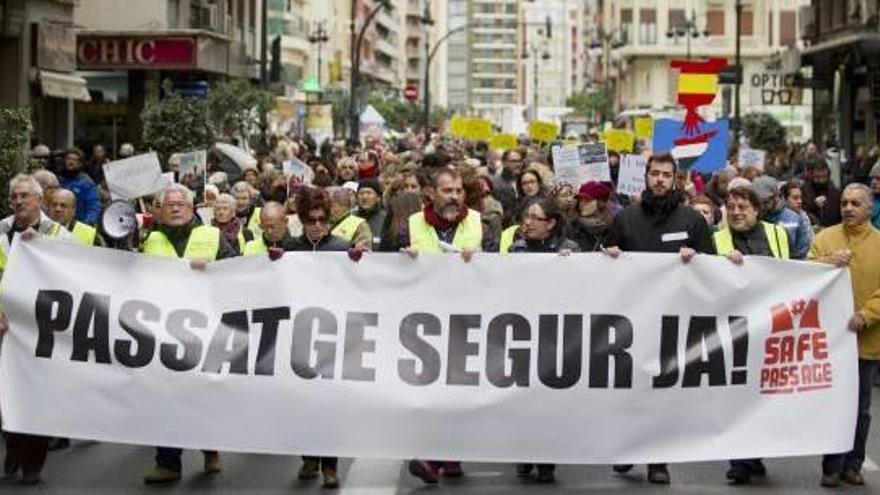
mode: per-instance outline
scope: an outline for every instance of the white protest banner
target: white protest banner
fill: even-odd
[[[601,182],[611,182],[611,177],[606,148],[604,143],[594,143],[575,146],[556,146],[552,147],[555,183],[567,183],[577,187],[584,183],[592,181]]]
[[[625,154],[621,155],[617,189],[617,193],[629,196],[636,195],[641,195],[646,186],[645,181],[646,166],[648,160],[648,156]]]
[[[282,165],[283,173],[289,179],[293,177],[295,181],[309,186],[314,175],[312,170],[307,164],[296,158],[292,158],[291,160],[284,161]]]
[[[192,271],[187,260],[149,259],[136,254],[36,239],[14,245],[3,281],[2,302],[11,323],[0,358],[0,384],[4,430],[103,441],[231,451],[361,457],[451,459],[500,462],[641,463],[806,455],[845,451],[852,446],[857,400],[856,335],[845,328],[853,305],[849,271],[826,265],[748,257],[740,267],[721,257],[700,255],[685,266],[677,255],[624,253],[618,260],[598,254],[504,256],[478,253],[470,264],[455,255],[423,255],[415,260],[397,254],[371,253],[356,264],[344,253],[289,253],[274,263],[263,255],[210,263],[205,271]]]
[[[738,158],[738,164],[741,168],[750,167],[763,171],[765,167],[766,151],[758,149],[744,148],[745,147],[739,149]]]
[[[110,162],[103,165],[106,181],[113,200],[121,199],[128,200],[137,199],[154,193],[162,189],[164,181],[160,164],[156,152],[145,153],[121,160]]]

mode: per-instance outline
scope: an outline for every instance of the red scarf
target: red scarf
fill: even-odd
[[[463,208],[462,211],[455,220],[449,221],[439,216],[439,215],[434,209],[432,204],[428,204],[424,207],[423,212],[424,216],[427,223],[439,231],[447,231],[456,228],[467,216],[469,212],[468,208]]]

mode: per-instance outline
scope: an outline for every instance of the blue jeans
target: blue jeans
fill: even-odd
[[[853,447],[851,451],[843,453],[824,455],[822,465],[824,474],[839,474],[846,470],[860,471],[866,456],[866,445],[871,419],[870,411],[872,390],[874,378],[880,368],[880,361],[873,361],[860,359],[858,365],[859,376],[857,420]]]
[[[156,452],[155,461],[158,466],[180,472],[182,468],[182,463],[181,461],[183,450],[179,448],[157,447]],[[203,451],[204,454],[216,453],[216,451]]]

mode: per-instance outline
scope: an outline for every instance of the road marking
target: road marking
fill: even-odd
[[[399,476],[403,461],[399,460],[364,459],[353,459],[345,477],[341,481],[341,488],[339,492],[342,495],[389,495],[397,493]]]
[[[863,469],[867,471],[874,472],[880,471],[880,467],[878,467],[877,463],[872,460],[871,458],[866,456],[865,462],[863,464]]]

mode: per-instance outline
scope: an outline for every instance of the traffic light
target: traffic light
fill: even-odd
[[[282,73],[281,54],[281,36],[277,36],[272,40],[271,47],[271,60],[269,78],[269,82],[280,82]]]

